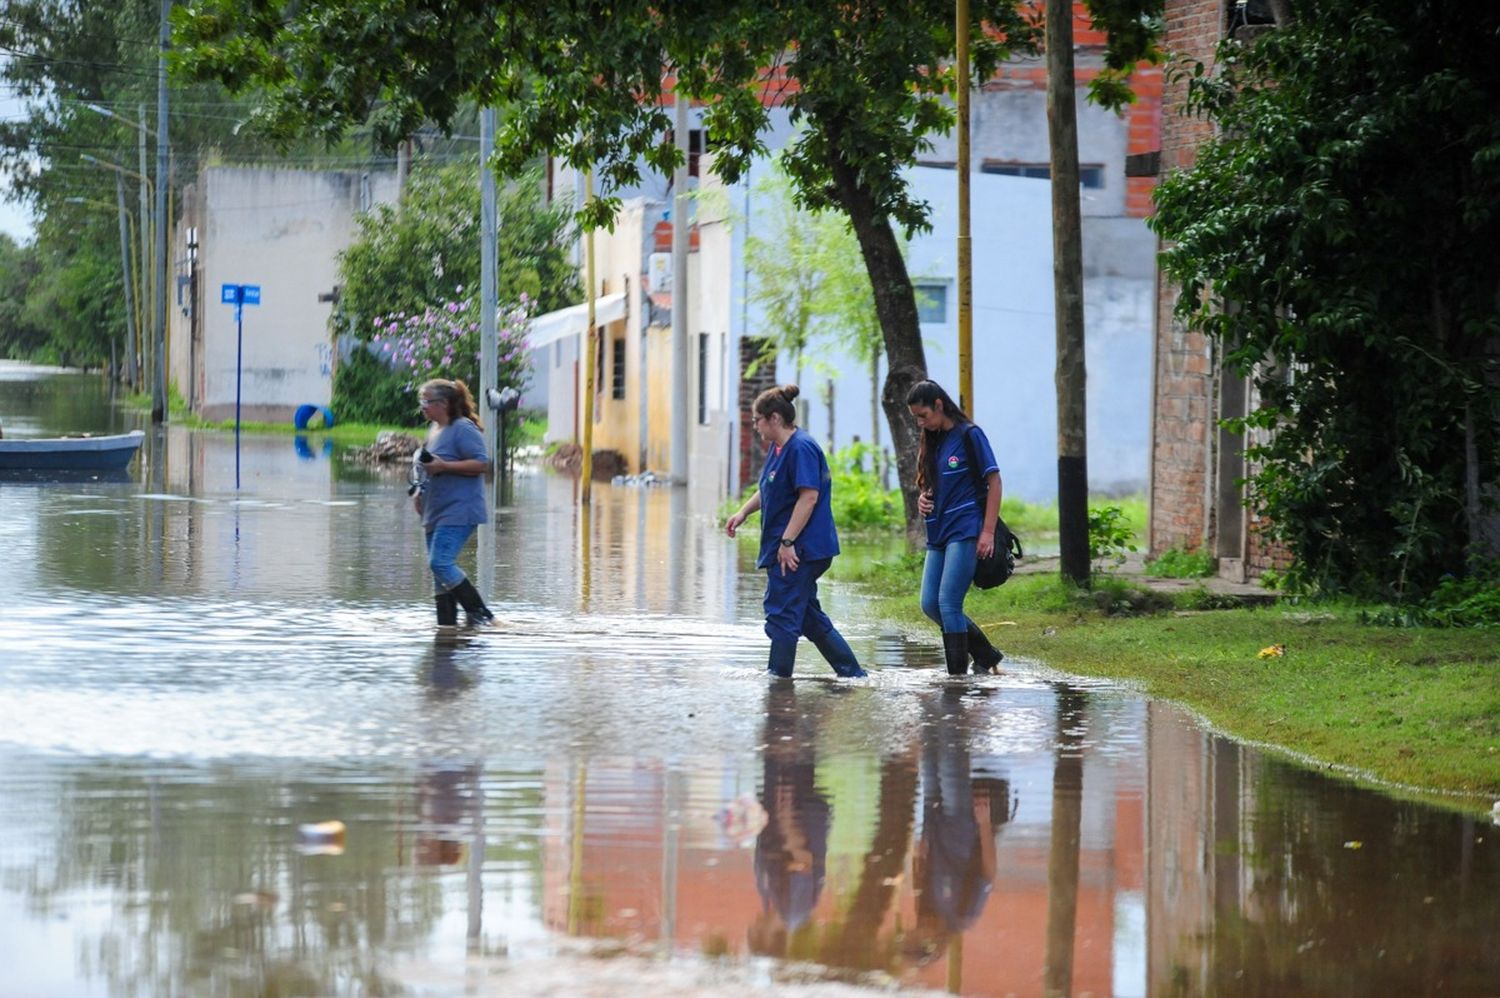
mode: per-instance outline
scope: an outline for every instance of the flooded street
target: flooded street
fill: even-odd
[[[1500,827],[1355,787],[1214,736],[1179,708],[1019,662],[1004,676],[954,682],[943,674],[936,634],[904,637],[869,616],[856,588],[830,582],[824,602],[873,677],[839,682],[804,641],[794,682],[769,683],[754,562],[675,490],[596,487],[592,519],[581,517],[572,480],[522,468],[512,501],[460,560],[486,593],[500,625],[452,647],[434,644],[430,577],[403,480],[350,465],[318,437],[245,436],[237,492],[233,434],[147,428],[146,447],[119,480],[0,483],[0,995],[735,994],[905,987],[974,995],[1500,995]],[[111,408],[101,379],[0,364],[0,424],[8,437],[135,428],[138,418]],[[316,837],[304,825],[342,821],[343,839]]]

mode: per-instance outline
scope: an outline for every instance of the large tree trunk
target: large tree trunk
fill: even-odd
[[[889,218],[877,212],[874,199],[849,165],[836,160],[831,170],[839,203],[852,223],[871,282],[876,311],[882,330],[888,368],[881,399],[895,451],[909,537],[916,537],[922,526],[916,507],[916,476],[918,435],[905,400],[912,385],[928,377],[914,291],[898,241]]]

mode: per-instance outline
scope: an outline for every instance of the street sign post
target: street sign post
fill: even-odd
[[[248,305],[258,306],[261,302],[261,289],[259,285],[252,285],[224,283],[221,287],[221,304],[232,304],[235,308],[235,319],[237,330],[235,448],[236,490],[240,488],[241,478],[240,455],[242,360],[243,352],[243,306]]]

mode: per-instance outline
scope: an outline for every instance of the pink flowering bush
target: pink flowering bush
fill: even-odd
[[[410,312],[402,311],[376,317],[370,332],[370,349],[403,378],[402,390],[413,393],[421,383],[432,378],[464,380],[475,394],[479,392],[480,334],[480,315],[476,297],[460,286],[455,289],[455,297]],[[534,302],[524,291],[515,302],[501,306],[497,318],[498,386],[509,386],[524,392],[531,374],[526,340]]]

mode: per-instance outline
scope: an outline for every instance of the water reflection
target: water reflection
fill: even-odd
[[[512,990],[542,989],[566,941],[602,941],[659,958],[637,990],[651,990],[667,969],[711,957],[714,967],[807,964],[857,984],[872,970],[912,985],[971,994],[1489,994],[1500,975],[1500,835],[1465,818],[1355,788],[1214,737],[1176,709],[1106,685],[1051,681],[1021,668],[1006,677],[949,682],[930,642],[911,642],[869,618],[856,590],[830,585],[829,608],[879,674],[853,688],[813,675],[767,684],[756,574],[679,491],[596,488],[592,516],[579,513],[573,481],[524,472],[474,556],[503,626],[454,645],[433,644],[418,528],[400,482],[330,459],[303,460],[283,436],[244,439],[244,489],[233,490],[233,437],[168,428],[151,436],[129,481],[0,486],[0,992],[24,994],[482,993],[502,968]],[[50,419],[106,424],[115,417],[85,412],[83,382],[40,387],[0,376],[0,422],[16,424],[15,408],[66,391],[69,404],[36,403],[38,430]],[[342,853],[304,849],[298,827],[334,819],[347,825]]]

